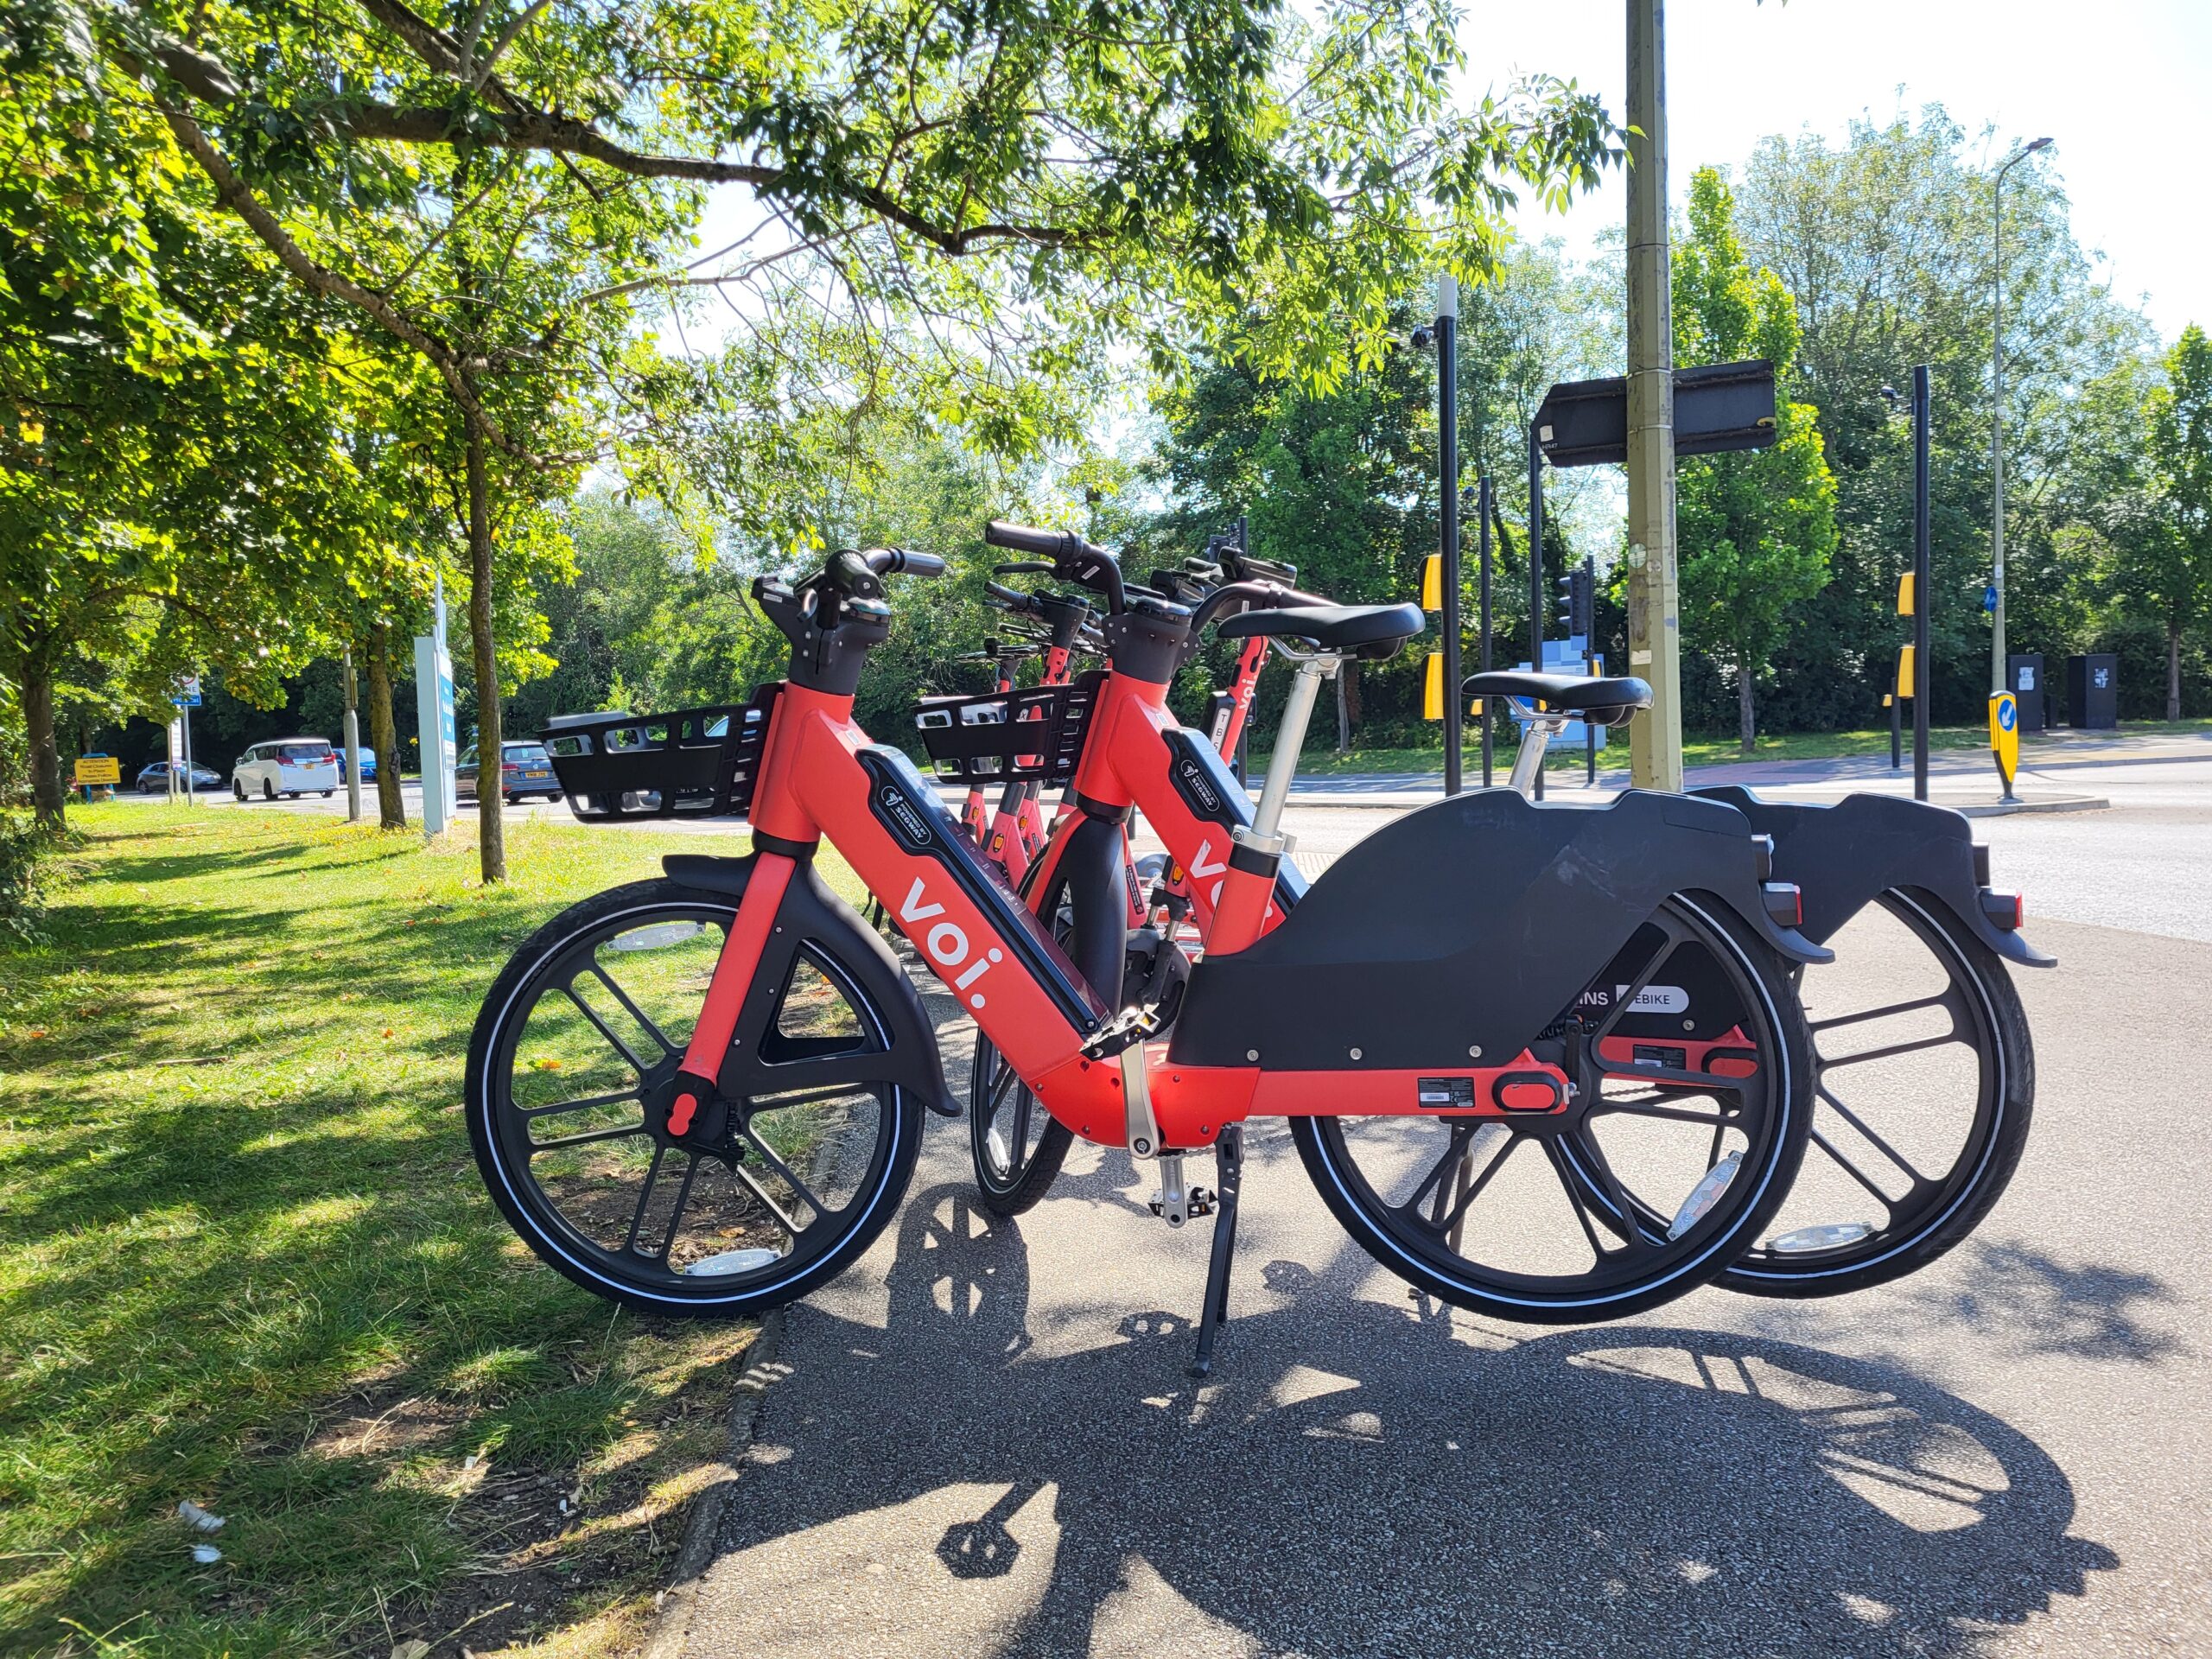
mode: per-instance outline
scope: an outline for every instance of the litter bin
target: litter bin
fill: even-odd
[[[2075,654],[2068,659],[2068,724],[2076,729],[2115,729],[2117,726],[2117,657],[2113,654]]]
[[[2039,653],[2011,654],[2006,660],[2006,685],[2016,696],[2018,711],[2018,728],[2023,733],[2038,733],[2047,728],[2044,656]]]

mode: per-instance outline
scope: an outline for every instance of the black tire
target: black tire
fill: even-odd
[[[247,803],[248,796],[243,783],[233,781],[233,793],[238,803],[242,804]]]
[[[991,1214],[1007,1218],[1024,1213],[1043,1198],[1061,1170],[1074,1138],[1072,1131],[1058,1122],[1013,1071],[979,1027],[969,1076],[969,1125],[972,1163],[981,1204]],[[1120,1003],[1127,945],[1124,894],[1075,894],[1066,874],[1073,854],[1057,861],[1052,883],[1043,893],[1023,895],[1039,916],[1049,918],[1052,933],[1076,969],[1116,1007]],[[1030,1125],[1038,1125],[1033,1142],[1027,1136]],[[1089,927],[1078,922],[1084,917],[1096,918]]]
[[[2001,957],[1967,929],[1946,906],[1921,894],[1895,888],[1881,895],[1878,906],[1925,947],[1951,982],[1953,1029],[1973,1054],[1976,1071],[1970,1119],[1948,1166],[1938,1175],[1919,1173],[1896,1201],[1885,1198],[1885,1220],[1866,1237],[1827,1249],[1776,1250],[1762,1239],[1717,1281],[1731,1290],[1768,1297],[1803,1298],[1842,1294],[1889,1282],[1926,1267],[1971,1234],[2001,1198],[2021,1158],[2031,1127],[2035,1089],[2034,1055],[2025,1013]],[[1824,1163],[1848,1170],[1846,1110],[1865,1118],[1874,1115],[1864,1097],[1846,1103],[1829,1083],[1853,1056],[1823,1057],[1816,1050],[1828,1020],[1811,1020],[1822,1089],[1814,1122],[1816,1134],[1796,1190],[1804,1195],[1815,1167]],[[1807,969],[1805,986],[1814,1014],[1821,1013],[1821,978],[1835,969]],[[1880,1118],[1869,1126],[1890,1141],[1903,1138],[1891,1120]],[[1785,1237],[1796,1217],[1786,1200],[1775,1220]],[[1862,1013],[1834,1021],[1862,1030],[1872,1021]],[[1925,1114],[1929,1096],[1919,1094],[1911,1103]],[[1853,942],[1847,928],[1839,954]]]
[[[321,791],[322,798],[331,798],[335,791],[329,790],[325,790]]]
[[[276,791],[272,784],[264,779],[262,785],[264,800],[273,803],[278,798]]]
[[[1500,1319],[1551,1325],[1619,1318],[1651,1309],[1715,1278],[1745,1249],[1787,1194],[1806,1147],[1815,1092],[1812,1041],[1784,961],[1758,933],[1724,908],[1680,894],[1660,909],[1621,958],[1643,976],[1574,1037],[1554,1040],[1580,1092],[1564,1113],[1536,1118],[1295,1117],[1291,1129],[1310,1179],[1341,1224],[1370,1255],[1410,1283],[1453,1306]],[[1741,1074],[1641,1072],[1637,1082],[1607,1074],[1597,1050],[1647,983],[1685,948],[1710,950],[1747,1013],[1743,1028],[1760,1055],[1775,1060]],[[1462,1232],[1498,1171],[1529,1142],[1540,1142],[1552,1179],[1533,1169],[1540,1192],[1586,1237],[1592,1266],[1583,1272],[1553,1272],[1476,1261],[1464,1251]],[[1686,1119],[1698,1128],[1669,1149],[1668,1196],[1681,1195],[1662,1212],[1686,1217],[1679,1235],[1611,1219],[1580,1196],[1592,1188],[1635,1195],[1642,1171],[1624,1178],[1599,1141],[1592,1119],[1618,1114],[1658,1124]],[[1361,1166],[1345,1126],[1351,1124],[1376,1162],[1402,1158],[1404,1138],[1426,1139],[1443,1150],[1408,1198],[1393,1204]],[[1479,1226],[1477,1246],[1511,1253],[1550,1244],[1531,1236],[1525,1211],[1499,1227]],[[1724,1135],[1741,1138],[1737,1164],[1703,1210],[1690,1203],[1722,1163]],[[1712,1113],[1694,1113],[1684,1096],[1714,1096]],[[1693,1148],[1711,1127],[1710,1148],[1700,1161]],[[1599,1241],[1599,1225],[1618,1242],[1610,1253]],[[1562,1262],[1581,1252],[1569,1231]],[[1647,1089],[1649,1098],[1606,1090]],[[1409,1166],[1424,1168],[1426,1147]],[[1734,1116],[1719,1097],[1735,1098]]]
[[[606,972],[601,946],[696,923],[696,959],[675,958],[667,1008],[683,1008],[713,957],[712,932],[735,915],[736,899],[657,879],[608,890],[556,915],[516,951],[487,994],[471,1040],[465,1084],[465,1112],[480,1173],[501,1214],[540,1257],[582,1287],[615,1303],[666,1314],[734,1318],[788,1304],[839,1274],[883,1231],[906,1192],[918,1149],[925,1107],[911,1087],[882,1079],[892,1022],[861,988],[866,980],[810,944],[799,960],[852,1019],[850,1083],[832,1083],[848,1101],[867,1103],[850,1116],[874,1127],[870,1139],[826,1129],[821,1144],[841,1183],[852,1172],[850,1195],[833,1204],[813,1189],[830,1184],[820,1167],[799,1176],[753,1127],[762,1113],[819,1103],[821,1083],[780,1102],[765,1096],[734,1105],[721,1146],[702,1152],[672,1140],[649,1103],[681,1058],[681,1045]],[[524,1066],[518,1052],[542,999],[571,1036],[585,1030],[557,1001],[588,976],[610,989],[590,993],[639,1040],[625,1054],[611,1041],[588,1062],[628,1077],[632,1085],[619,1094],[593,1089],[588,1070],[549,1087],[593,1090],[574,1103],[518,1104],[514,1084],[547,1069],[542,1058]],[[647,1160],[623,1243],[612,1245],[627,1193],[607,1193],[620,1175],[585,1169],[554,1193],[536,1172],[540,1155],[576,1145],[533,1138],[533,1119],[586,1110],[626,1117],[634,1101],[639,1121],[585,1132],[593,1145],[616,1145]],[[652,1222],[663,1241],[656,1251],[645,1224],[671,1149],[687,1159],[668,1218]],[[765,1033],[823,1040],[785,1024],[800,976],[797,969],[768,1016]],[[697,1176],[709,1175],[705,1233],[677,1235]],[[674,1268],[680,1252],[689,1268],[733,1253],[764,1259],[702,1274]],[[788,1239],[728,1250],[728,1239],[774,1240],[779,1230]],[[842,1049],[810,1058],[812,1072],[849,1052]],[[815,1218],[798,1228],[785,1206]],[[712,1207],[725,1185],[735,1202]],[[588,1058],[597,1038],[576,1039]],[[764,1179],[737,1173],[757,1165]],[[541,1046],[566,1039],[531,1036]]]

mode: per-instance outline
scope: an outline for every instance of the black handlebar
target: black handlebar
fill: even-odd
[[[1126,594],[1118,561],[1111,550],[1100,547],[1070,531],[1053,531],[992,519],[985,527],[986,543],[1051,559],[1053,575],[1091,589],[1104,597],[1109,613],[1118,614],[1125,608]]]

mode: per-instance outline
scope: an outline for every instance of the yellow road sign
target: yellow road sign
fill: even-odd
[[[1988,700],[1990,744],[2007,798],[2018,770],[2019,741],[2018,702],[2014,693],[2007,691],[1993,694]]]
[[[78,785],[117,785],[120,782],[119,760],[114,757],[99,756],[79,757],[74,763],[73,782]]]

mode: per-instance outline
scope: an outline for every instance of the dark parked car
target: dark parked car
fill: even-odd
[[[528,795],[541,795],[549,801],[559,801],[563,794],[548,754],[541,742],[531,741],[503,743],[499,785],[504,799],[511,803]],[[463,799],[475,798],[478,793],[479,757],[474,745],[461,756],[455,770],[457,795]]]
[[[166,793],[169,786],[168,779],[172,770],[175,773],[179,788],[183,789],[186,782],[183,762],[162,761],[149,764],[137,774],[137,787],[143,793]],[[190,785],[194,792],[224,788],[224,779],[219,772],[195,762],[191,767]]]

